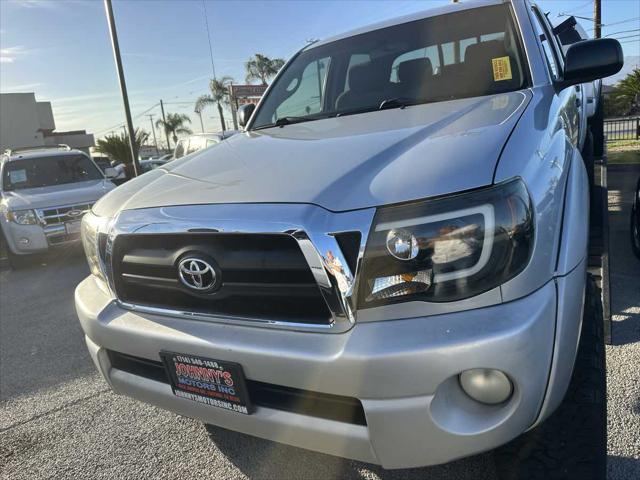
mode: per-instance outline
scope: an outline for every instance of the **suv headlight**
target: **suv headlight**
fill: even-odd
[[[528,263],[533,246],[534,230],[531,201],[525,186],[519,178],[492,187],[444,198],[381,208],[377,211],[365,251],[358,300],[358,308],[367,308],[392,303],[411,301],[448,302],[471,297],[495,288],[520,273]]]
[[[81,229],[81,236],[83,245],[91,273],[106,283],[106,276],[104,271],[102,259],[103,259],[106,247],[107,234],[107,230],[109,219],[97,216],[91,212],[87,212],[82,218]]]
[[[7,220],[22,225],[35,225],[39,223],[38,217],[33,210],[29,209],[30,210],[24,210],[10,211],[6,213]]]

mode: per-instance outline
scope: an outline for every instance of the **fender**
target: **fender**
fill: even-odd
[[[589,232],[589,184],[585,166],[579,151],[575,148],[565,190],[565,197],[560,245],[555,278],[557,297],[556,327],[553,356],[547,390],[536,425],[549,416],[561,403],[567,391],[572,375],[578,348],[582,324],[585,296],[587,255]]]

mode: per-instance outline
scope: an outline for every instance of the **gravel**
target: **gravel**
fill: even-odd
[[[96,373],[88,355],[73,306],[73,288],[88,272],[80,250],[75,248],[39,259],[25,270],[0,272],[0,479],[87,478],[201,478],[234,479],[255,478],[294,479],[342,478],[365,479],[489,479],[495,477],[492,453],[487,453],[441,466],[415,470],[385,471],[378,467],[319,454],[220,429],[216,430],[211,441],[200,423],[112,393]],[[640,361],[640,264],[631,254],[628,237],[628,213],[632,184],[637,176],[625,166],[610,172],[611,207],[613,346],[607,346],[609,441],[609,478],[614,479],[640,478],[640,383],[638,372]]]

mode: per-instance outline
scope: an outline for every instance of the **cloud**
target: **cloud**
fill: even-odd
[[[13,63],[19,57],[33,52],[33,50],[29,50],[20,44],[16,46],[8,47],[0,49],[0,63]]]
[[[9,3],[17,4],[21,7],[28,8],[56,8],[58,3],[53,0],[13,0]]]
[[[33,92],[36,88],[45,85],[42,83],[29,83],[27,84],[11,85],[7,86],[3,85],[0,86],[0,92],[5,93],[18,93],[27,91],[28,92]]]
[[[16,46],[10,47],[0,49],[0,63],[12,63],[15,61],[16,57],[20,55],[24,50],[22,46]]]

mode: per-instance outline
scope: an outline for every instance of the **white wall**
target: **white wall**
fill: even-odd
[[[51,104],[50,102],[36,102],[36,105],[38,113],[40,129],[47,131],[51,131],[55,130],[55,123],[53,114]]]
[[[44,145],[43,133],[39,131],[40,127],[40,119],[34,93],[11,93],[9,94],[0,94],[0,151],[10,148],[37,146]]]

